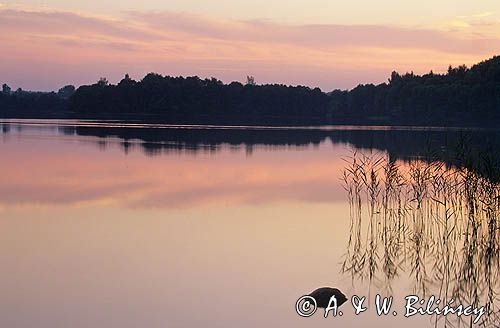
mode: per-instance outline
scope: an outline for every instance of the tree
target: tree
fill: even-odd
[[[66,85],[58,90],[58,96],[62,98],[63,99],[67,99],[71,97],[75,91],[76,90],[74,86],[72,85]]]
[[[391,74],[391,76],[388,81],[389,81],[389,84],[392,84],[400,82],[402,79],[401,75],[398,72],[394,71]]]
[[[109,84],[109,80],[108,82],[107,78],[103,77],[101,77],[97,83],[100,86],[108,86]]]
[[[2,88],[2,92],[3,94],[10,95],[11,93],[11,89],[7,84],[3,84]]]
[[[255,80],[253,76],[247,76],[247,80],[246,84],[249,85],[255,86],[256,84]]]

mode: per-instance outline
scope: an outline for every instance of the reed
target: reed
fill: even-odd
[[[364,279],[390,290],[392,281],[399,276],[408,275],[414,282],[413,291],[424,296],[432,293],[442,299],[451,299],[475,306],[486,305],[489,314],[481,324],[486,327],[499,323],[500,314],[498,307],[500,284],[500,198],[499,169],[490,153],[475,153],[459,144],[453,167],[433,158],[411,160],[407,162],[397,162],[382,154],[352,152],[352,156],[345,158],[346,166],[341,178],[348,197],[351,217],[350,234],[346,253],[343,260],[342,271],[351,275],[353,280]],[[435,322],[447,326],[470,325],[459,318],[454,322],[444,317],[443,322]]]

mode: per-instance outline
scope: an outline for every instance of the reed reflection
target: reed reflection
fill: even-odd
[[[464,165],[450,166],[439,160],[431,161],[413,160],[406,164],[391,159],[385,155],[354,153],[346,161],[342,179],[349,200],[350,212],[350,234],[342,269],[343,273],[351,275],[353,281],[365,280],[388,293],[392,292],[391,287],[396,277],[408,275],[413,285],[413,292],[422,297],[434,295],[444,301],[454,299],[456,304],[479,306],[485,305],[489,315],[480,323],[488,328],[497,325],[500,319],[498,296],[500,285],[499,257],[500,237],[499,223],[500,205],[500,186],[498,178],[498,167],[493,165],[495,159],[485,154],[472,154],[462,149],[456,158]],[[436,326],[452,326],[471,325],[470,319],[447,316],[433,319]]]

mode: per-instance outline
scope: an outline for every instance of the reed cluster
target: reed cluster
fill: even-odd
[[[350,206],[350,233],[345,257],[342,266],[343,273],[351,273],[353,279],[366,279],[391,293],[391,283],[396,277],[411,278],[413,291],[421,296],[435,295],[441,299],[451,299],[476,306],[486,304],[489,314],[482,324],[486,326],[498,324],[500,317],[498,309],[500,285],[500,185],[498,178],[498,168],[486,156],[472,157],[460,151],[453,166],[438,160],[415,159],[408,162],[398,162],[382,154],[352,152],[351,156],[345,159],[346,163],[342,178]],[[445,317],[445,326],[461,325],[465,322],[448,322]]]

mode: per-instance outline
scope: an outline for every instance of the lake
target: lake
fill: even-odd
[[[485,130],[403,127],[228,127],[61,120],[0,120],[0,263],[0,326],[5,327],[109,327],[323,327],[340,326],[401,327],[468,326],[474,317],[415,315],[405,319],[405,297],[414,294],[425,300],[434,295],[469,305],[486,306],[489,314],[480,319],[487,326],[498,326],[500,233],[498,183],[471,163],[457,161],[455,150],[467,145],[476,158],[494,158],[488,167],[496,168],[500,132]],[[296,314],[296,300],[321,286],[338,287],[350,300],[340,307],[343,316],[323,318],[322,308],[307,319]],[[390,314],[377,316],[375,295],[395,297]],[[366,311],[356,316],[350,302],[352,295],[366,296]],[[390,171],[394,173],[394,184],[387,182]]]

